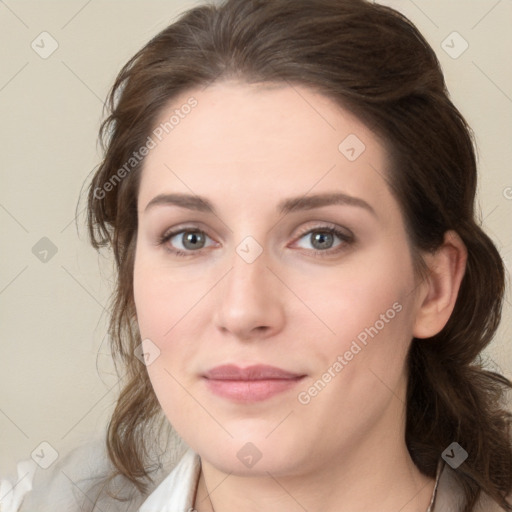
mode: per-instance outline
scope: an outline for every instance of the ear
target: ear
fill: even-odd
[[[419,288],[420,292],[418,296],[419,301],[412,335],[417,338],[429,338],[439,333],[447,323],[454,309],[461,282],[465,272],[467,259],[467,250],[464,243],[455,231],[450,230],[445,233],[443,244],[433,253],[425,254],[424,258],[429,270],[428,276]]]

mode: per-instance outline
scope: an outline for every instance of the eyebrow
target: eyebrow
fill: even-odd
[[[288,198],[280,202],[277,207],[278,212],[283,215],[289,213],[297,211],[313,209],[331,205],[344,205],[360,207],[366,210],[376,217],[376,213],[372,206],[362,199],[342,193],[323,193],[314,195]],[[158,205],[173,205],[191,210],[209,213],[217,215],[214,207],[210,201],[203,197],[195,195],[171,193],[173,194],[161,194],[154,197],[147,205],[145,211]]]

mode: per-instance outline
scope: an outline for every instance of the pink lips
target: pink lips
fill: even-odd
[[[205,381],[210,391],[219,396],[236,401],[246,402],[259,401],[264,400],[293,387],[305,376],[298,374],[289,372],[276,367],[264,365],[255,365],[244,368],[241,368],[234,365],[222,365],[209,370],[204,375]]]

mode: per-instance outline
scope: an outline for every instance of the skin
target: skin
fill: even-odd
[[[138,197],[139,224],[134,273],[134,294],[141,336],[157,346],[161,354],[148,367],[149,377],[165,414],[182,439],[201,456],[202,470],[194,506],[199,512],[276,511],[426,512],[435,481],[421,474],[409,456],[405,443],[406,354],[413,337],[424,338],[441,331],[452,311],[466,262],[465,248],[455,233],[447,232],[444,245],[435,253],[423,255],[432,272],[427,280],[414,275],[411,252],[400,209],[385,180],[389,164],[385,146],[364,124],[329,99],[305,87],[249,85],[231,80],[184,92],[161,113],[163,122],[192,95],[199,103],[146,157]],[[228,362],[244,367],[260,362],[307,375],[296,387],[262,402],[236,403],[211,393],[200,376],[206,370]],[[309,389],[350,347],[353,340],[397,302],[402,308],[307,405],[298,402],[298,394]],[[284,198],[309,196],[338,191],[364,200],[374,212],[357,205],[337,204],[280,214],[276,207]],[[193,194],[209,199],[217,214],[195,211],[169,204],[148,205],[157,195],[172,193]],[[185,248],[182,233],[161,245],[158,240],[173,227],[206,232],[203,249]],[[327,248],[318,248],[311,235],[332,225],[353,236],[351,243],[334,237]],[[349,161],[337,147],[350,134],[355,134],[367,147],[355,161]],[[235,251],[248,235],[256,240],[263,252],[250,264]],[[236,453],[249,441],[261,451],[261,459],[250,469],[239,460]],[[189,252],[184,258],[171,253],[172,247]]]

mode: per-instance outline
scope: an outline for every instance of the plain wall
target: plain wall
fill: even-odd
[[[0,214],[1,238],[0,293],[1,350],[0,357],[0,476],[14,472],[16,461],[27,458],[45,440],[60,454],[103,430],[118,390],[106,338],[107,305],[112,282],[112,266],[108,259],[101,258],[88,246],[82,202],[78,210],[79,238],[75,223],[76,207],[84,180],[100,161],[97,139],[103,101],[119,69],[139,48],[174,19],[177,14],[199,2],[183,1],[9,1],[0,3],[0,42],[3,52],[0,74],[1,163]],[[473,128],[478,146],[480,170],[479,202],[483,227],[496,243],[510,272],[512,263],[512,143],[512,69],[509,62],[512,46],[512,3],[508,1],[390,0],[383,2],[405,13],[418,27],[438,54],[453,101]],[[502,323],[496,339],[488,351],[489,365],[512,379],[511,309],[509,288]],[[457,31],[469,45],[466,51],[456,58],[464,42],[452,32]],[[45,59],[53,44],[52,37],[58,44],[57,50]]]

